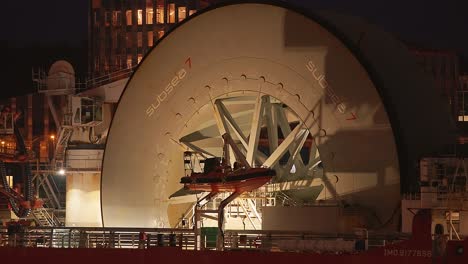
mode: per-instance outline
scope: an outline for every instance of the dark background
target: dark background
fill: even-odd
[[[2,80],[0,87],[0,98],[8,97],[33,92],[34,88],[31,78],[32,68],[42,68],[47,70],[54,61],[64,59],[72,63],[79,77],[85,77],[87,73],[87,52],[88,0],[24,0],[20,1],[2,1],[2,6],[0,47],[4,54],[0,72]],[[459,54],[462,60],[462,72],[468,72],[468,0],[429,1],[423,0],[323,0],[288,0],[287,2],[313,9],[330,9],[342,13],[360,16],[372,23],[376,24],[412,46],[431,49],[439,49],[453,51]]]

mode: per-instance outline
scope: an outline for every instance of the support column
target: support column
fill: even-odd
[[[32,94],[28,94],[30,95],[27,95],[27,122],[26,131],[27,129],[26,147],[29,149],[31,149],[32,140],[33,136],[33,98]]]
[[[44,127],[43,134],[44,136],[40,143],[40,149],[39,158],[40,158],[42,162],[44,159],[48,160],[52,158],[49,154],[50,152],[49,148],[53,148],[53,144],[50,144],[53,142],[50,140],[49,129],[50,122],[49,113],[49,109],[48,100],[46,96],[42,96],[43,102],[43,113]],[[58,135],[53,135],[56,136]]]

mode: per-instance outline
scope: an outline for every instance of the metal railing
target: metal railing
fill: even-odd
[[[183,249],[192,250],[195,248],[195,236],[193,230],[185,229],[146,229],[124,228],[72,228],[60,227],[56,228],[42,227],[37,227],[33,228],[25,227],[23,230],[9,233],[7,229],[0,229],[0,246],[27,247],[69,248],[144,248],[156,246],[177,246]],[[140,239],[140,232],[145,232],[146,239]]]
[[[130,77],[136,67],[136,64],[134,67],[121,69],[120,70],[114,71],[104,75],[90,79],[83,83],[77,83],[77,88],[78,86],[80,90],[85,90],[90,88],[94,88],[113,82]]]
[[[57,89],[53,90],[48,90],[47,83],[48,80],[57,81],[66,81],[66,79],[61,77],[48,77],[44,69],[32,69],[32,79],[36,85],[36,88],[39,93],[60,93],[66,94],[83,92],[89,89],[98,87],[107,84],[130,77],[136,67],[136,65],[130,68],[126,68],[111,72],[107,73],[107,74],[82,81],[78,80],[74,83],[68,88],[60,90]]]
[[[52,228],[45,227],[39,228],[28,228],[20,232],[10,233],[5,229],[0,229],[0,246],[27,247],[68,248],[138,248],[161,247],[178,247],[184,250],[213,250],[220,249],[219,244],[220,238],[216,234],[206,234],[202,236],[203,231],[191,229],[173,229],[165,228],[159,229],[145,228],[141,229],[137,228]],[[265,251],[292,251],[297,252],[348,253],[371,248],[371,245],[383,246],[389,243],[393,243],[408,239],[408,235],[382,234],[336,234],[332,235],[316,234],[308,232],[252,230],[225,230],[223,250],[239,250],[243,249]],[[366,246],[361,248],[356,247],[358,243]]]

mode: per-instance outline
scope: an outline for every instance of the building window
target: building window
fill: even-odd
[[[170,23],[175,23],[175,4],[173,3],[168,5],[168,17],[167,22]]]
[[[189,10],[189,16],[190,16],[196,13],[196,10]]]
[[[153,16],[154,14],[153,9],[146,9],[146,23],[149,24],[153,24]]]
[[[186,17],[186,7],[178,7],[178,22],[179,22],[183,21]]]
[[[111,31],[112,39],[112,43],[109,45],[114,48],[114,49],[118,47],[118,33],[114,31],[112,33]]]
[[[112,24],[115,26],[120,26],[121,24],[121,11],[113,11]]]
[[[127,43],[126,47],[128,48],[132,48],[132,32],[126,32],[126,43]]]
[[[468,120],[468,91],[458,91],[458,101],[457,99],[458,104],[457,108],[458,112],[458,121],[461,122],[467,122]]]
[[[142,47],[142,32],[137,32],[137,43],[138,47]]]
[[[153,33],[152,31],[148,31],[147,33],[148,41],[148,47],[152,47],[153,45]]]
[[[127,10],[126,13],[126,23],[128,26],[132,25],[132,12],[131,10]]]
[[[138,54],[137,59],[137,60],[138,65],[141,61],[143,56],[142,54]]]
[[[95,71],[99,71],[99,57],[97,57],[96,56],[94,65]]]
[[[98,25],[99,19],[99,13],[100,12],[96,11],[94,13],[94,24],[97,25]]]
[[[142,25],[143,23],[143,10],[139,9],[138,11],[137,9],[137,23],[138,25]]]
[[[109,64],[107,60],[105,60],[104,63],[104,70],[105,72],[109,72]]]
[[[127,55],[127,68],[132,68],[132,56],[131,55]]]
[[[162,5],[158,5],[156,11],[156,23],[161,24],[165,23],[164,22],[164,7]]]
[[[119,55],[116,55],[114,65],[114,69],[116,70],[120,70],[121,68],[121,60]]]
[[[158,31],[158,39],[161,39],[164,35],[165,31],[164,33],[164,30],[160,30],[162,31]]]
[[[111,13],[107,11],[105,13],[105,26],[110,26],[111,18]]]
[[[114,42],[114,47],[118,50],[120,50],[122,48],[121,45],[121,36],[122,36],[121,34],[117,32],[116,35],[115,44]]]

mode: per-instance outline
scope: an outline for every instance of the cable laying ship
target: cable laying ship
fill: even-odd
[[[463,206],[428,211],[425,203],[443,201],[433,193],[445,193],[453,203],[451,188],[437,177],[421,177],[427,191],[420,199],[404,200],[400,211],[416,215],[402,218],[404,232],[413,236],[391,233],[378,234],[370,227],[383,226],[392,219],[400,201],[400,182],[404,189],[414,175],[414,163],[422,154],[444,145],[432,139],[442,139],[444,130],[449,128],[437,103],[435,93],[398,43],[383,33],[357,20],[332,14],[322,16],[303,13],[284,4],[250,3],[222,5],[197,14],[167,35],[144,60],[127,85],[117,110],[104,157],[100,205],[104,228],[75,227],[34,229],[22,234],[8,234],[8,238],[22,246],[47,247],[38,249],[0,248],[5,261],[37,261],[54,256],[56,262],[86,262],[145,263],[159,261],[209,263],[320,261],[335,263],[459,263],[466,262],[466,240],[462,240],[463,222],[459,220],[460,241],[445,241],[447,236],[458,236],[455,217],[463,218]],[[178,186],[181,169],[174,165],[181,155],[179,146],[213,157],[219,156],[219,136],[224,140],[224,159],[233,156],[241,163],[239,174],[224,161],[213,174],[206,163],[204,171],[181,180],[188,189],[209,192],[207,199],[223,191],[233,192],[214,210],[198,210],[196,203],[191,217],[179,219],[183,228],[157,228],[177,225],[183,203],[166,198]],[[223,210],[235,196],[269,182],[274,178],[270,186],[280,189],[277,193],[288,192],[316,202],[308,206],[264,206],[261,228],[255,230],[223,228]],[[378,225],[364,222],[365,215],[339,214],[357,202]],[[208,220],[215,220],[223,240],[213,244],[213,234],[204,233]],[[72,110],[73,122],[93,117],[84,108],[95,108],[88,104]],[[415,101],[423,88],[427,104],[408,109],[409,99]],[[90,190],[87,181],[76,182],[71,190]],[[459,187],[459,174],[453,174],[450,187]],[[414,122],[422,116],[431,116],[433,122]],[[443,228],[431,228],[437,225],[435,216],[444,219]],[[140,242],[138,232],[147,232],[149,238]],[[253,205],[251,211],[240,218],[252,221]],[[128,136],[130,128],[138,132],[138,138]],[[68,216],[86,224],[83,216]],[[88,199],[86,208],[100,202]],[[183,224],[194,219],[189,229]],[[393,56],[381,57],[383,51]],[[135,251],[136,246],[148,249]],[[337,232],[340,226],[347,232]],[[247,207],[239,202],[237,208]]]

